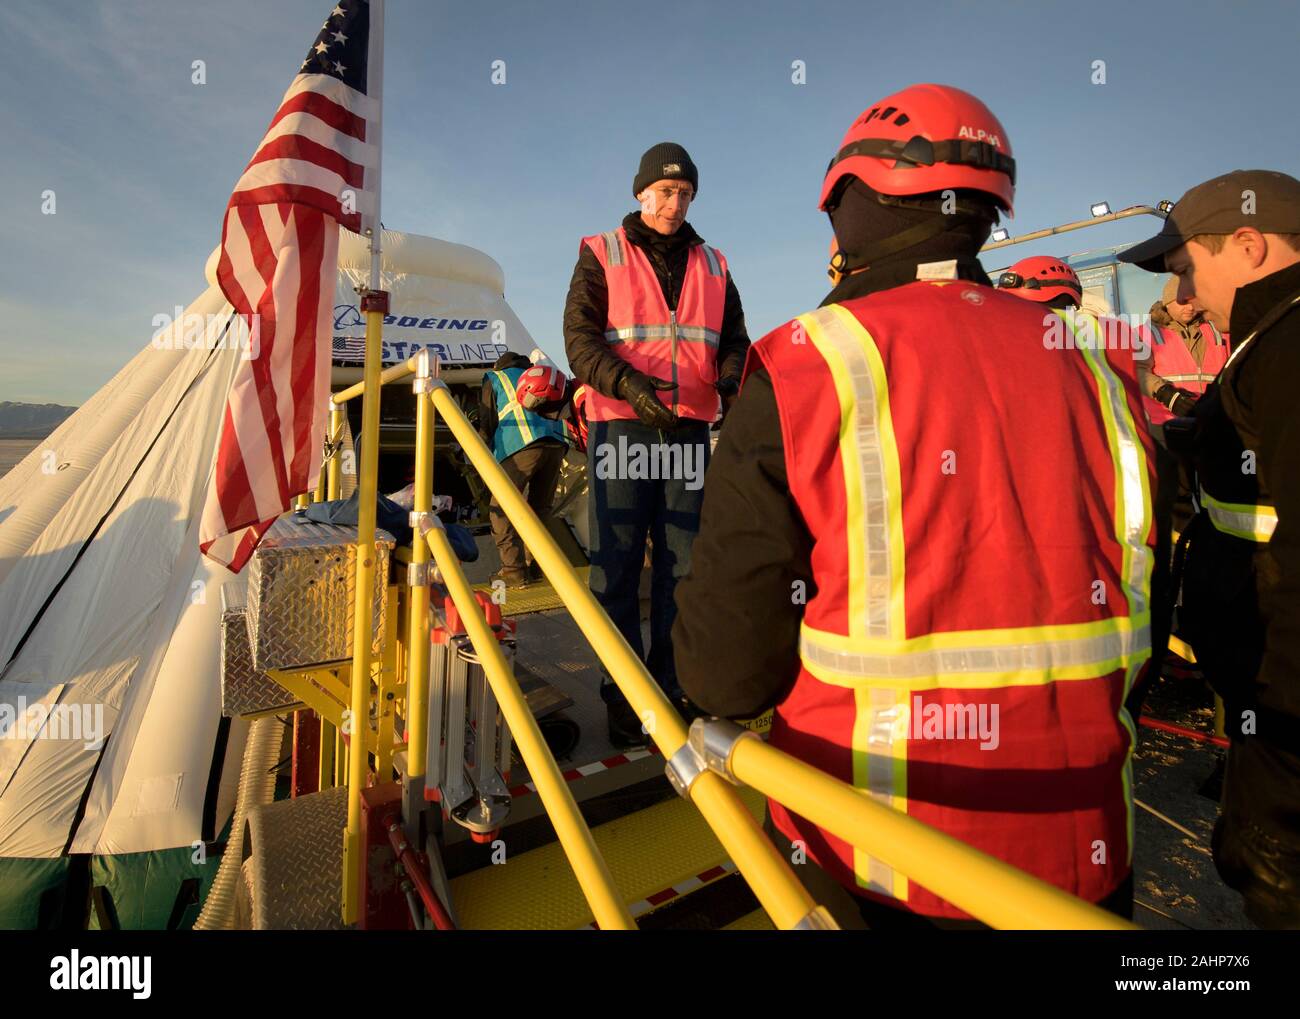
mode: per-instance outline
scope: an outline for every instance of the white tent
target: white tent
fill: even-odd
[[[32,895],[62,879],[55,861],[83,853],[95,860],[174,849],[188,860],[191,845],[220,830],[231,814],[247,725],[221,726],[218,654],[222,585],[242,581],[198,555],[196,530],[211,474],[224,404],[241,350],[183,345],[184,319],[154,340],[0,482],[0,928],[35,916],[35,903],[5,901],[6,894]],[[386,360],[405,359],[420,345],[432,346],[446,362],[468,366],[489,363],[507,348],[527,353],[535,344],[504,300],[501,267],[480,251],[426,237],[385,231],[384,285],[391,295],[392,317],[384,332]],[[370,264],[363,238],[342,235],[336,302],[335,353],[345,355],[357,294]],[[207,289],[185,312],[227,320],[232,310],[214,285],[210,258]],[[23,863],[45,876],[34,881],[23,878]],[[38,705],[59,711],[42,726]]]

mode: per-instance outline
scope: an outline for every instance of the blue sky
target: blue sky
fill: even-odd
[[[1192,184],[1235,167],[1268,167],[1300,175],[1293,87],[1279,87],[1292,73],[1300,15],[1291,4],[972,2],[933,3],[757,2],[747,4],[586,2],[454,4],[441,0],[389,0],[383,204],[385,225],[478,246],[503,264],[509,302],[546,351],[560,357],[563,302],[581,235],[613,227],[633,205],[629,186],[642,150],[663,139],[684,143],[701,169],[700,196],[689,217],[701,235],[727,252],[754,338],[821,300],[829,225],[815,208],[822,172],[851,118],[878,98],[916,81],[957,84],[985,99],[1007,129],[1020,171],[1013,234],[1079,218],[1103,198],[1115,208],[1177,197]],[[0,338],[0,400],[80,403],[149,341],[152,317],[197,296],[230,192],[330,5],[329,0],[4,0],[0,8]],[[1138,219],[1013,252],[1069,251],[1137,240],[1151,232],[1151,219]],[[207,85],[191,85],[191,63],[206,61]],[[39,212],[45,189],[57,193],[57,215]],[[791,84],[794,60],[806,61],[807,84]],[[494,60],[506,61],[506,85],[490,82]],[[1096,60],[1105,60],[1106,84],[1091,83]]]

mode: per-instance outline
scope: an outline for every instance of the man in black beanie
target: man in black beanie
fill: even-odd
[[[641,209],[626,216],[618,229],[583,238],[564,313],[565,351],[574,377],[588,385],[591,590],[634,650],[643,656],[638,590],[648,534],[652,541],[651,626],[647,668],[671,700],[680,702],[671,641],[676,581],[687,573],[703,498],[702,481],[710,450],[710,426],[735,397],[749,344],[740,299],[722,252],[706,244],[685,219],[699,186],[698,169],[683,146],[665,141],[645,151],[631,187]],[[601,687],[608,708],[610,740],[624,747],[646,742],[641,721],[608,679]]]

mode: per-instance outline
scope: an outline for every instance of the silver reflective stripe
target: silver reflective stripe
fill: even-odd
[[[866,717],[857,723],[865,727],[866,749],[867,791],[873,799],[884,805],[895,808],[896,775],[895,740],[907,737],[909,714],[905,701],[900,701],[897,690],[877,688],[868,691],[868,704],[859,699],[859,711],[866,707]],[[895,896],[895,871],[878,858],[866,856],[866,888],[881,894]]]
[[[1005,644],[989,644],[996,631],[981,631],[982,641],[963,646],[940,648],[925,647],[925,638],[916,638],[916,650],[874,650],[868,645],[852,650],[843,649],[844,637],[836,637],[834,642],[821,640],[816,630],[801,628],[800,653],[803,660],[818,677],[833,682],[827,673],[842,677],[846,686],[882,685],[889,688],[906,687],[910,689],[977,687],[992,685],[1030,685],[1053,681],[1052,673],[1068,668],[1083,669],[1094,666],[1109,671],[1117,663],[1150,650],[1149,624],[1130,629],[1125,620],[1116,619],[1110,631],[1077,637],[1010,639]],[[1021,677],[1019,684],[1013,678],[991,685],[990,676]],[[1083,630],[1096,624],[1075,624]]]
[[[1209,515],[1211,521],[1217,530],[1242,539],[1264,543],[1269,542],[1275,531],[1278,520],[1275,508],[1264,504],[1254,505],[1225,503],[1213,498],[1202,488],[1200,492],[1201,501]]]
[[[606,256],[608,264],[612,266],[622,266],[625,261],[620,235],[616,230],[602,233],[605,243]]]
[[[672,324],[663,325],[639,325],[606,330],[605,337],[612,343],[646,340],[670,339],[674,336]],[[703,342],[716,347],[719,342],[719,332],[702,327],[677,325],[676,330],[676,339]]]
[[[1131,615],[1138,616],[1148,611],[1148,592],[1147,581],[1151,552],[1146,543],[1149,521],[1147,503],[1143,483],[1147,469],[1144,453],[1139,443],[1121,379],[1105,357],[1081,346],[1081,351],[1089,361],[1096,364],[1100,379],[1101,399],[1109,404],[1110,415],[1114,423],[1116,448],[1113,452],[1118,456],[1119,480],[1118,502],[1122,511],[1122,532],[1119,536],[1128,547],[1129,575],[1125,578]],[[1088,317],[1100,328],[1100,324],[1093,315]]]
[[[710,275],[717,277],[722,276],[721,265],[715,250],[706,244],[701,246],[708,265]]]
[[[1159,376],[1168,382],[1201,382],[1208,383],[1213,381],[1217,376],[1213,374],[1205,373],[1196,373],[1192,374],[1167,374]]]
[[[866,599],[865,634],[870,637],[892,637],[890,613],[892,592],[896,579],[891,574],[889,506],[885,468],[877,419],[878,403],[874,382],[862,341],[852,333],[835,312],[836,304],[809,313],[843,362],[846,377],[851,387],[855,407],[853,432],[850,438],[856,451],[856,469],[846,463],[846,483],[860,486],[860,503],[863,509],[865,559],[863,563]]]
[[[707,343],[714,346],[718,345],[720,334],[704,327],[690,326],[685,326],[678,324],[676,328],[678,339]]]

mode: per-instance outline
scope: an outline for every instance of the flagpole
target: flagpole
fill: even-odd
[[[370,727],[370,680],[373,667],[372,643],[374,631],[375,577],[375,529],[376,525],[382,325],[388,309],[388,294],[381,290],[382,232],[380,216],[382,150],[382,131],[384,0],[371,0],[367,93],[375,100],[377,113],[368,127],[368,138],[376,148],[373,221],[370,231],[370,285],[360,304],[366,315],[362,433],[358,494],[358,529],[356,553],[350,732],[348,763],[348,810],[344,841],[342,919],[347,925],[358,922],[364,862],[361,840],[361,796],[368,768],[367,738]]]

